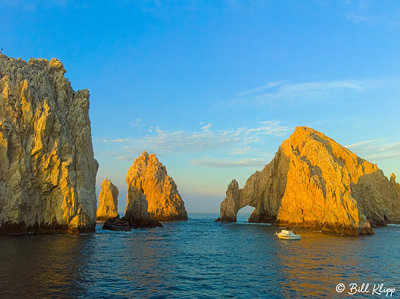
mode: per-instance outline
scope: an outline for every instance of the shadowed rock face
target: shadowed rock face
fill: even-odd
[[[148,203],[148,211],[153,218],[162,221],[187,220],[187,213],[185,209],[184,203],[177,189],[177,187],[174,181],[167,173],[166,169],[158,160],[155,154],[148,155],[145,151],[141,156],[136,159],[130,168],[126,179],[129,189],[142,191]]]
[[[93,153],[89,115],[89,90],[74,91],[65,76],[65,70],[61,62],[56,59],[49,60],[43,59],[31,59],[27,62],[0,55],[0,229],[0,233],[57,232],[83,232],[94,231],[96,216],[95,182],[98,165]]]
[[[392,174],[390,182],[376,165],[364,160],[321,133],[306,127],[298,127],[290,138],[284,141],[273,159],[261,172],[257,172],[248,179],[244,188],[240,190],[235,180],[228,187],[227,195],[220,208],[221,221],[236,221],[236,215],[239,209],[248,205],[256,208],[248,220],[252,222],[272,222],[284,226],[317,229],[330,232],[353,235],[374,233],[370,225],[386,225],[386,223],[396,223],[400,221],[400,188]]]
[[[105,221],[102,228],[103,230],[122,231],[131,231],[131,225],[124,217],[121,219],[118,217],[113,217],[115,218],[110,218]]]
[[[144,194],[143,191],[138,189],[134,186],[129,186],[128,193],[128,199],[124,217],[129,223],[133,228],[160,227],[163,225],[153,218],[148,211],[148,203]]]
[[[132,227],[133,229],[141,228],[158,227],[162,227],[162,224],[153,218],[148,212],[148,203],[145,196],[142,191],[138,189],[134,186],[129,186],[127,197],[128,197],[127,204],[125,212],[125,216],[120,219],[119,216],[112,218],[107,219],[104,223],[103,229],[117,231],[130,231]]]
[[[103,221],[112,218],[119,217],[117,210],[118,206],[118,196],[119,192],[117,187],[108,179],[104,179],[101,186],[101,190],[99,196],[99,205],[97,211],[97,220]]]

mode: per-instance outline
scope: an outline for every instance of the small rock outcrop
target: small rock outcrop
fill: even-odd
[[[188,219],[186,210],[182,199],[178,192],[177,187],[173,179],[169,176],[168,176],[166,168],[159,162],[154,153],[150,155],[145,151],[141,156],[136,159],[128,172],[126,179],[129,188],[136,197],[136,192],[142,191],[148,203],[148,211],[153,218],[160,221],[186,220]],[[129,193],[128,195],[128,203],[129,201]]]
[[[89,90],[73,91],[70,82],[64,77],[65,69],[60,60],[30,59],[28,63],[20,59],[13,59],[0,54],[0,229],[0,233],[42,233],[89,232],[94,231],[96,219],[96,202],[95,183],[98,164],[94,157],[89,116]]]
[[[158,227],[162,227],[162,224],[156,220],[149,214],[148,209],[148,203],[144,194],[143,191],[138,189],[134,186],[129,186],[128,193],[128,199],[124,218],[128,221],[131,227],[135,228]]]
[[[119,217],[113,217],[115,218],[110,218],[105,221],[102,228],[103,230],[122,231],[131,231],[131,226],[130,224],[124,217],[120,219]]]
[[[227,195],[220,207],[220,221],[236,221],[236,215],[240,208],[247,206],[256,207],[249,219],[250,222],[270,222],[284,226],[317,229],[324,231],[350,235],[373,234],[372,226],[378,226],[400,222],[400,188],[394,175],[388,180],[376,165],[360,158],[350,151],[318,131],[305,127],[298,127],[288,140],[284,141],[273,159],[261,172],[257,172],[248,179],[243,189],[239,189],[236,181],[232,181],[228,188]]]
[[[97,220],[102,221],[112,218],[119,217],[117,210],[118,204],[118,196],[119,192],[117,187],[108,179],[104,179],[101,185],[101,190],[99,196],[99,203],[97,211]]]

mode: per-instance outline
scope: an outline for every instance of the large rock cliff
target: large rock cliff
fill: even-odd
[[[13,59],[0,54],[0,229],[0,233],[55,232],[80,232],[94,231],[96,216],[96,205],[95,182],[98,165],[93,153],[89,115],[89,90],[74,91],[69,82],[64,76],[65,70],[62,63],[56,59],[31,59],[27,62],[17,59]]]
[[[280,147],[274,158],[261,172],[257,172],[248,179],[243,189],[239,189],[237,182],[233,181],[228,187],[227,195],[220,208],[220,217],[222,221],[236,221],[236,215],[240,208],[248,205],[256,208],[248,220],[252,222],[272,222],[283,226],[309,228],[325,231],[353,235],[374,233],[371,226],[389,223],[396,223],[400,221],[400,186],[396,183],[394,175],[388,180],[377,166],[358,157],[353,153],[318,131],[305,127],[298,127],[289,139],[285,140]]]
[[[101,190],[99,196],[99,204],[97,210],[97,220],[103,221],[112,218],[119,217],[117,210],[118,210],[118,196],[119,192],[117,187],[108,179],[104,179],[101,185]]]
[[[148,211],[152,217],[160,221],[187,220],[187,213],[182,199],[178,192],[177,187],[173,179],[168,175],[165,167],[158,160],[155,154],[147,155],[149,153],[145,152],[136,159],[130,168],[127,175],[126,180],[128,184],[128,188],[133,190],[132,192],[142,191],[148,203]],[[129,193],[128,195],[128,202],[129,200]]]

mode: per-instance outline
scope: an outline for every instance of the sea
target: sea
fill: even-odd
[[[246,222],[248,215],[241,215],[236,223],[215,223],[218,214],[190,214],[188,221],[164,223],[164,228],[139,229],[128,232],[102,231],[101,224],[97,225],[95,233],[80,235],[65,235],[61,234],[14,236],[0,236],[0,298],[227,298],[299,298],[303,297],[360,298],[400,298],[400,225],[394,225],[375,229],[375,235],[355,238],[308,231],[295,231],[302,236],[299,241],[287,241],[276,238],[275,233],[280,231],[279,227],[266,224],[254,224]]]

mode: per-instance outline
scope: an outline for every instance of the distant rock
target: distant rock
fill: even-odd
[[[101,190],[99,196],[99,205],[97,211],[97,220],[102,221],[112,218],[119,217],[117,210],[118,208],[118,196],[119,192],[117,187],[108,179],[104,179],[101,185]]]
[[[229,183],[228,188],[226,192],[226,198],[221,204],[220,209],[221,213],[221,217],[217,219],[219,223],[219,221],[232,222],[236,222],[237,218],[236,220],[237,213],[241,207],[240,194],[238,183],[236,180],[232,180],[230,184]]]
[[[248,179],[243,189],[239,189],[236,181],[232,181],[228,187],[227,195],[220,207],[220,217],[222,221],[236,221],[237,212],[244,206],[256,207],[249,219],[250,222],[271,222],[282,226],[317,229],[324,231],[350,235],[369,234],[373,233],[371,226],[392,223],[398,223],[400,219],[400,188],[393,175],[389,181],[377,166],[358,157],[353,153],[318,131],[305,127],[298,127],[288,140],[284,141],[273,159],[261,172],[257,172]]]
[[[0,233],[42,233],[89,232],[94,231],[96,218],[96,202],[95,183],[98,164],[94,157],[89,116],[89,90],[73,91],[70,82],[64,77],[65,69],[60,60],[30,59],[28,63],[20,59],[13,59],[0,54],[0,209]]]
[[[160,227],[162,227],[162,224],[156,220],[149,214],[148,209],[148,203],[144,194],[143,191],[138,189],[134,186],[129,186],[128,193],[128,199],[125,214],[125,218],[133,228]]]
[[[128,221],[124,218],[120,219],[119,217],[113,217],[115,218],[110,218],[105,221],[102,228],[103,230],[122,231],[131,231],[131,226]]]
[[[149,153],[145,152],[136,159],[130,168],[127,175],[126,180],[130,189],[136,194],[136,190],[142,190],[148,202],[148,211],[153,218],[162,221],[187,220],[187,213],[185,209],[184,203],[177,189],[177,187],[173,179],[169,176],[168,176],[166,168],[159,162],[155,154],[147,155]]]

